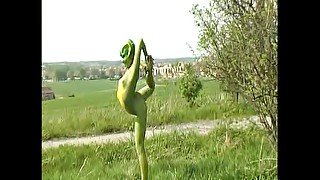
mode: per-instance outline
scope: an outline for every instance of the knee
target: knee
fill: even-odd
[[[150,86],[150,94],[152,94],[154,92],[155,88],[154,84],[151,88]]]
[[[152,79],[152,81],[150,81],[147,83],[149,87],[152,91],[155,89],[155,83]]]

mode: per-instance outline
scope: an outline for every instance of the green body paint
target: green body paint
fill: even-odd
[[[146,102],[147,98],[151,96],[153,92],[155,87],[155,83],[153,77],[153,60],[152,56],[147,54],[146,46],[145,45],[143,39],[141,39],[136,50],[134,44],[132,40],[130,40],[125,44],[120,53],[120,55],[123,59],[123,62],[127,69],[127,70],[123,77],[119,80],[117,92],[117,97],[120,103],[121,107],[125,109],[128,113],[137,117],[135,123],[135,144],[140,166],[141,174],[141,179],[146,180],[148,179],[148,164],[145,150],[144,145],[146,126],[147,116],[147,109]],[[145,57],[146,63],[146,73],[147,71],[146,81],[147,85],[138,91],[136,91],[136,85],[139,78],[140,59],[141,51],[143,51]]]

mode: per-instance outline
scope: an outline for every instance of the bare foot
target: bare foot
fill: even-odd
[[[147,55],[146,58],[146,72],[152,74],[154,62],[153,63],[154,60],[151,55]]]

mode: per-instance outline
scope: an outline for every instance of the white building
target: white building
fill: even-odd
[[[154,67],[154,76],[161,76],[165,78],[175,78],[179,77],[183,74],[185,70],[185,66],[183,62],[180,62],[175,65],[169,64],[158,64],[155,66]]]

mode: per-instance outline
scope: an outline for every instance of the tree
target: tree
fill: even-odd
[[[50,66],[48,66],[48,67],[45,71],[45,75],[46,79],[53,79],[54,75],[54,69],[50,68]]]
[[[100,73],[99,76],[101,79],[105,79],[106,77],[106,73],[103,67],[103,65],[100,65],[100,70],[99,68]]]
[[[114,77],[116,73],[115,74],[115,69],[113,67],[109,67],[109,68],[106,73],[108,77],[113,78],[114,78]]]
[[[121,68],[117,68],[117,73],[116,74],[120,77],[118,78],[122,78],[123,74]]]
[[[53,74],[53,79],[54,81],[58,81],[65,80],[67,77],[67,72],[61,69],[55,69],[54,73]]]
[[[52,73],[52,79],[55,81],[66,80],[67,78],[67,73],[70,69],[68,65],[51,65],[50,67],[49,65],[50,70]]]
[[[67,73],[67,77],[71,79],[69,80],[74,80],[74,76],[75,74],[73,70],[69,70]]]
[[[80,78],[82,79],[87,76],[86,70],[84,68],[80,68],[79,73]]]
[[[181,78],[179,82],[179,90],[183,98],[185,98],[189,104],[190,107],[192,107],[196,104],[195,101],[198,96],[200,91],[202,88],[202,84],[195,74],[194,70],[190,64],[186,64],[186,71],[184,75]]]
[[[100,72],[98,68],[91,68],[90,73],[90,75],[94,77],[94,78],[99,77],[100,77]]]
[[[253,107],[259,116],[261,121],[271,136],[275,146],[277,145],[278,133],[277,102],[278,93],[277,70],[277,2],[274,0],[264,1],[266,0],[225,0],[215,1],[211,0],[208,7],[200,8],[196,4],[192,9],[195,18],[195,22],[199,28],[200,33],[198,45],[203,57],[207,59],[207,65],[210,69],[209,74],[220,81],[226,91],[231,92],[239,92]]]

